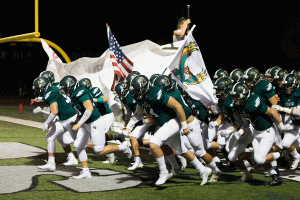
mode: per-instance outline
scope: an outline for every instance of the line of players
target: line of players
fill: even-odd
[[[130,135],[130,140],[135,157],[135,163],[127,170],[134,170],[143,166],[139,153],[139,140],[143,140],[143,145],[149,145],[159,166],[160,172],[156,185],[164,184],[172,176],[180,174],[186,165],[186,161],[192,164],[200,173],[204,185],[208,180],[208,176],[213,172],[212,181],[216,181],[221,172],[215,163],[220,161],[213,150],[220,149],[226,149],[229,159],[243,172],[242,181],[252,180],[252,176],[246,167],[251,154],[248,146],[252,142],[254,161],[268,171],[273,179],[268,185],[280,185],[282,181],[276,169],[276,161],[280,155],[279,151],[286,148],[295,159],[292,165],[293,170],[298,166],[300,156],[295,149],[296,144],[292,145],[299,138],[297,128],[294,121],[297,117],[297,92],[298,82],[295,74],[289,74],[281,68],[275,67],[268,70],[265,75],[266,78],[272,78],[280,97],[280,101],[274,86],[260,75],[257,69],[249,68],[244,72],[239,69],[233,70],[229,79],[227,71],[221,69],[216,72],[214,78],[214,85],[219,101],[218,105],[207,109],[201,103],[190,98],[183,90],[177,89],[176,85],[170,76],[154,75],[149,79],[135,71],[126,77],[126,81],[116,85],[115,90],[124,106],[135,115],[131,116],[129,111],[125,122],[126,128],[121,135]],[[103,106],[107,100],[103,95],[99,96],[95,92],[88,93],[86,89],[92,90],[89,79],[77,80],[72,76],[66,76],[60,81],[59,88],[55,86],[55,97],[50,98],[54,92],[51,83],[52,72],[43,72],[39,78],[34,81],[34,90],[50,105],[51,113],[45,123],[45,129],[49,127],[49,122],[56,120],[55,126],[59,133],[53,134],[53,127],[47,135],[49,160],[46,165],[37,167],[46,170],[55,170],[53,146],[53,141],[57,138],[68,154],[68,164],[77,164],[68,144],[73,142],[83,169],[80,175],[73,178],[91,178],[87,165],[87,157],[84,149],[90,139],[93,143],[95,152],[99,155],[109,154],[111,163],[114,159],[112,152],[120,150],[132,157],[124,138],[120,139],[123,143],[117,147],[105,146],[105,141],[109,138],[120,136],[110,136],[106,134],[113,121],[113,116],[108,120],[102,120],[106,114],[93,114],[97,109],[91,109],[95,104]],[[75,106],[77,112],[65,118],[65,111],[69,109],[59,109],[59,105],[66,101],[69,107]],[[293,115],[282,121],[276,110]],[[166,168],[165,157],[171,165],[172,169],[170,174]],[[175,159],[175,153],[183,164],[181,167]],[[282,141],[278,130],[284,131],[284,137]],[[205,162],[207,167],[203,166],[199,159]],[[58,109],[53,108],[55,102]],[[106,110],[110,109],[106,103]],[[278,106],[278,102],[284,107]],[[75,119],[79,115],[79,121]],[[217,136],[217,142],[213,140]],[[59,118],[57,121],[56,114]]]

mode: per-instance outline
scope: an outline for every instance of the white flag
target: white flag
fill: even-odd
[[[211,79],[208,73],[201,53],[198,45],[192,35],[192,32],[196,25],[194,25],[187,36],[184,43],[178,51],[174,59],[169,66],[169,68],[174,78],[180,87],[184,89],[192,98],[201,102],[205,107],[209,107],[213,104],[217,104],[217,100]]]
[[[46,71],[52,71],[54,74],[55,78],[55,82],[59,82],[62,77],[60,77],[57,71],[57,64],[55,63],[63,63],[62,61],[57,55],[46,42],[42,39],[41,38],[41,42],[44,50],[47,54],[49,58],[49,59]]]

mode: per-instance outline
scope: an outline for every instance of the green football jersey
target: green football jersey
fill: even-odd
[[[137,103],[144,108],[147,113],[151,115],[152,119],[155,120],[157,126],[161,126],[170,120],[178,116],[177,115],[177,114],[173,109],[166,106],[169,100],[170,96],[165,93],[162,88],[154,86],[150,88],[150,90],[146,97],[142,99],[136,99]]]
[[[185,100],[185,101],[189,107],[190,108],[194,111],[198,119],[203,122],[207,123],[209,122],[207,108],[199,101],[195,100],[189,96],[183,99]]]
[[[107,103],[102,103],[98,102],[100,103],[95,103],[96,106],[102,116],[113,112],[111,110],[108,103],[106,102]],[[101,90],[97,87],[93,87],[89,92],[92,94],[93,98],[101,98],[99,97],[104,96]]]
[[[184,110],[186,117],[187,120],[192,114],[192,111],[186,103],[183,98],[180,92],[176,87],[175,90],[169,93],[166,93],[170,96],[171,96],[179,102],[182,106]]]
[[[242,106],[234,107],[234,110],[240,114],[240,115],[246,119],[249,119],[254,128],[259,131],[263,131],[268,129],[268,128],[272,127],[273,123],[272,119],[269,115],[265,114],[267,110],[268,106],[264,103],[263,98],[258,95],[251,95],[244,106]]]
[[[229,123],[233,124],[235,121],[235,119],[233,113],[234,112],[233,103],[234,103],[233,98],[231,94],[230,93],[224,101],[222,98],[219,98],[218,103],[218,105],[221,111],[224,115],[225,117],[225,121],[226,119]]]
[[[255,94],[261,96],[263,101],[268,105],[270,105],[269,101],[267,101],[277,93],[275,93],[275,89],[274,87],[269,81],[265,80],[260,80],[255,89],[251,91],[251,94]]]
[[[279,103],[281,106],[290,108],[295,107],[299,105],[300,105],[300,88],[296,90],[296,91],[289,95],[283,89],[279,94],[279,96],[281,101]],[[299,116],[291,115],[292,117],[292,123],[295,125],[300,126],[300,118]],[[286,114],[282,112],[284,119]]]
[[[85,101],[89,100],[92,102],[93,106],[93,110],[92,114],[88,120],[87,119],[86,123],[90,123],[95,121],[101,117],[100,113],[96,107],[93,101],[93,98],[90,92],[85,88],[81,86],[82,87],[77,87],[73,92],[71,96],[72,105],[75,107],[78,112],[79,115],[82,115],[85,111],[85,109],[83,105]]]
[[[136,110],[137,103],[136,101],[132,96],[131,92],[129,92],[126,97],[127,98],[125,98],[122,100],[121,101],[127,109],[131,110],[133,114]]]
[[[43,95],[43,100],[50,106],[52,103],[57,102],[58,108],[58,116],[60,120],[65,120],[70,118],[77,114],[76,113],[76,112],[72,106],[70,100],[67,98],[66,98],[60,94],[58,87],[54,86],[53,86],[47,90]]]

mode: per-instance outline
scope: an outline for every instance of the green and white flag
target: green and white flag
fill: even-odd
[[[213,88],[213,84],[205,66],[203,58],[198,45],[192,35],[192,32],[196,26],[194,25],[185,39],[184,43],[178,51],[174,59],[169,66],[169,68],[174,78],[180,87],[184,89],[192,98],[201,102],[204,106],[209,107],[213,104],[217,104],[217,99],[215,95],[215,89]]]

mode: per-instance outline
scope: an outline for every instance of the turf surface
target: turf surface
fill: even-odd
[[[284,179],[283,185],[274,187],[265,187],[264,184],[271,179],[259,174],[253,174],[254,180],[247,183],[243,183],[239,181],[241,174],[237,169],[232,170],[228,169],[222,174],[220,181],[203,186],[199,186],[201,181],[196,170],[189,165],[182,175],[168,180],[167,183],[159,187],[155,186],[154,184],[158,177],[158,168],[152,156],[148,155],[149,151],[141,150],[141,156],[145,167],[134,172],[130,172],[126,170],[132,160],[128,161],[123,154],[117,152],[118,162],[114,164],[104,164],[101,162],[107,158],[103,157],[98,157],[94,155],[92,151],[88,150],[88,154],[89,158],[88,162],[90,168],[109,169],[115,171],[132,174],[142,179],[143,183],[136,187],[127,189],[112,191],[84,193],[75,193],[50,182],[63,179],[61,176],[51,175],[52,174],[39,176],[37,181],[30,190],[11,194],[0,195],[0,198],[11,199],[73,199],[78,198],[83,199],[300,199],[300,195],[298,191],[300,183]],[[44,149],[48,148],[45,139],[46,133],[39,129],[14,124],[6,122],[0,122],[0,142],[19,142]],[[18,107],[8,106],[4,107],[0,106],[0,115],[32,120],[43,122],[43,117],[35,116],[32,113],[33,107],[29,106],[24,108],[24,115],[18,114]],[[44,154],[39,156],[26,158],[14,159],[0,160],[0,165],[32,165],[34,166],[44,164],[43,159],[47,159],[47,155]],[[66,157],[59,143],[57,147],[56,161],[58,165],[66,161]]]

